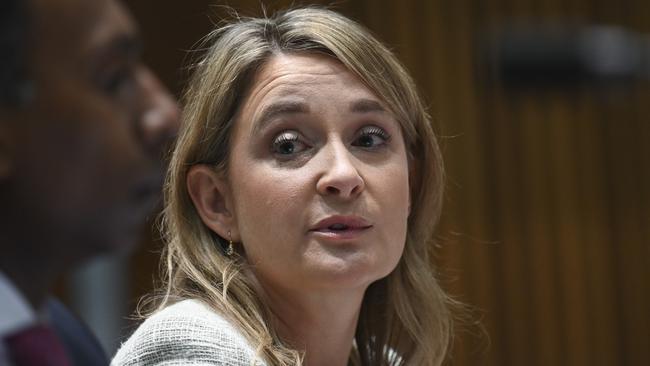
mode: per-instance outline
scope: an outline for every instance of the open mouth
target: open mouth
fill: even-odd
[[[327,227],[328,230],[335,231],[341,231],[348,230],[350,227],[348,225],[344,224],[334,224]]]
[[[336,215],[323,219],[313,226],[310,232],[332,239],[354,239],[373,226],[370,222],[363,218],[358,216],[340,216]]]
[[[350,225],[341,223],[338,223],[310,230],[316,232],[336,232],[357,231],[367,229],[371,227],[371,225]]]

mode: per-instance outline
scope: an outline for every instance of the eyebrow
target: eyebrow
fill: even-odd
[[[350,111],[357,113],[368,113],[375,112],[386,113],[386,110],[378,101],[370,99],[360,99],[351,103],[350,107]]]
[[[117,57],[126,57],[130,59],[139,59],[142,52],[142,43],[140,37],[134,33],[123,33],[115,36],[108,41],[92,55],[93,59],[99,61],[100,64],[108,60],[111,60]]]
[[[274,119],[280,116],[285,115],[305,114],[309,112],[309,106],[303,102],[295,101],[281,101],[270,105],[263,109],[260,116],[253,127],[253,132],[256,133],[271,122]]]
[[[285,115],[307,114],[310,110],[308,104],[298,101],[281,101],[270,105],[263,109],[260,116],[255,123],[253,127],[253,133],[257,133],[267,125],[274,119],[280,116]],[[377,101],[375,100],[363,98],[354,101],[350,103],[349,110],[354,113],[371,113],[376,112],[383,113],[387,113],[386,109]]]
[[[138,57],[142,52],[142,42],[140,38],[137,34],[123,34],[116,37],[109,42],[107,49],[113,52],[125,54]]]

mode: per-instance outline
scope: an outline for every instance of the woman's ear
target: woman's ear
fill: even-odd
[[[237,226],[236,217],[233,210],[231,193],[228,184],[221,174],[217,173],[214,168],[206,165],[194,165],[189,170],[187,174],[186,181],[187,188],[192,201],[203,223],[220,236],[227,240],[236,240],[239,236]]]

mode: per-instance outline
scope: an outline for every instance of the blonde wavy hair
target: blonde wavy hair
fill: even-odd
[[[156,303],[158,310],[182,298],[200,299],[234,323],[257,350],[258,356],[271,365],[302,365],[302,354],[283,342],[271,325],[269,308],[260,299],[251,280],[244,274],[246,258],[225,256],[226,241],[203,224],[188,194],[186,179],[189,168],[197,164],[211,164],[227,175],[231,133],[236,114],[256,72],[269,58],[278,53],[320,53],[334,57],[359,77],[386,105],[400,123],[408,152],[410,189],[412,202],[404,253],[394,271],[369,286],[364,296],[349,365],[441,365],[445,358],[451,341],[452,318],[450,310],[453,302],[438,285],[432,261],[433,231],[441,212],[444,174],[441,154],[428,115],[410,76],[394,55],[367,30],[355,22],[331,10],[309,7],[280,12],[270,17],[234,19],[210,33],[204,41],[201,56],[184,96],[185,104],[182,127],[171,161],[165,188],[165,205],[162,224],[166,245],[163,255],[163,294]]]

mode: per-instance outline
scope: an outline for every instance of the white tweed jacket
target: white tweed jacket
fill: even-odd
[[[240,332],[226,320],[203,303],[196,300],[185,300],[168,307],[156,313],[143,322],[133,334],[120,348],[111,362],[111,366],[162,366],[183,365],[206,366],[222,365],[247,366],[267,366],[264,362],[256,358],[254,350]]]

